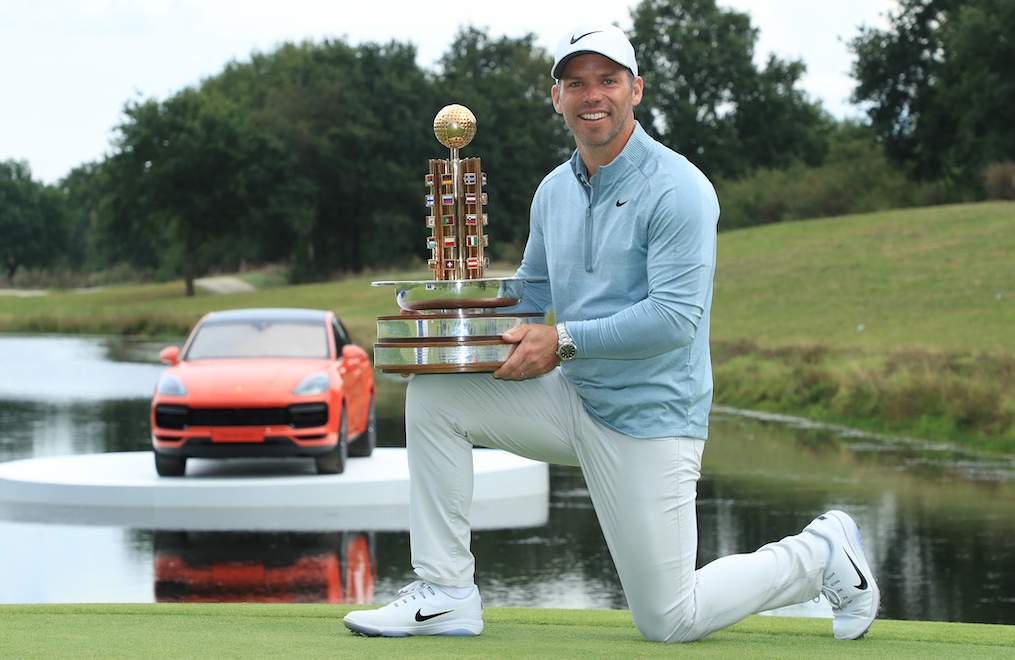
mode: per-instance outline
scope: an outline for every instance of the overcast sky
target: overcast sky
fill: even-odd
[[[384,43],[393,40],[415,44],[421,66],[430,68],[446,51],[460,27],[472,25],[495,38],[537,34],[537,44],[552,52],[558,38],[578,21],[601,20],[630,28],[630,10],[639,3],[614,0],[588,0],[578,3],[555,0],[514,0],[510,2],[435,3],[406,0],[364,2],[348,0],[0,0],[0,160],[27,161],[36,180],[53,184],[80,164],[101,160],[108,152],[125,103],[138,98],[163,100],[218,73],[231,61],[247,61],[252,52],[272,52],[280,43],[340,37],[353,46],[367,42]],[[808,69],[801,86],[837,118],[860,115],[847,101],[854,85],[849,75],[852,59],[845,46],[862,25],[883,27],[897,0],[718,0],[719,6],[749,13],[760,35],[756,53],[760,66],[773,51],[782,59],[803,59]]]

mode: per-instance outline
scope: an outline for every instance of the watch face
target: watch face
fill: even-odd
[[[573,344],[566,344],[558,347],[557,354],[562,361],[567,361],[573,359],[576,355],[576,346]]]

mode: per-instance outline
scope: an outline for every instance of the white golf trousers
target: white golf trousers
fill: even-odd
[[[406,400],[406,431],[410,481],[410,542],[413,567],[418,576],[444,586],[464,587],[473,585],[475,564],[470,548],[471,531],[468,519],[473,489],[472,445],[501,449],[536,460],[580,467],[637,628],[650,641],[694,641],[758,612],[814,599],[820,593],[827,543],[808,532],[788,537],[750,553],[723,557],[697,570],[696,488],[705,441],[680,437],[636,439],[606,428],[587,413],[573,387],[557,369],[543,376],[518,382],[496,380],[489,373],[415,375],[408,385]]]

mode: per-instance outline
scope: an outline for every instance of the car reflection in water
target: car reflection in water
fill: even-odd
[[[372,602],[377,567],[374,532],[293,532],[289,533],[165,531],[157,531],[155,535],[154,562],[155,598],[157,602],[188,602],[332,603],[367,604]]]

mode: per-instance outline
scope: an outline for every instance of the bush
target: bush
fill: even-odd
[[[741,180],[716,182],[723,214],[719,228],[732,229],[786,221],[838,216],[854,213],[863,213],[917,205],[922,196],[920,188],[907,180],[902,172],[888,163],[880,148],[869,140],[855,139],[833,143],[825,163],[819,167],[809,167],[799,164],[784,170],[760,170]]]
[[[1015,162],[1006,161],[991,164],[985,167],[981,175],[981,179],[987,200],[1015,200]]]
[[[913,350],[873,355],[835,351],[817,345],[762,348],[746,340],[729,344],[713,343],[714,395],[717,404],[797,415],[803,414],[827,421],[862,425],[869,429],[923,434],[926,439],[952,441],[975,439],[977,445],[1012,449],[1015,438],[1015,358],[983,355],[952,355]]]

